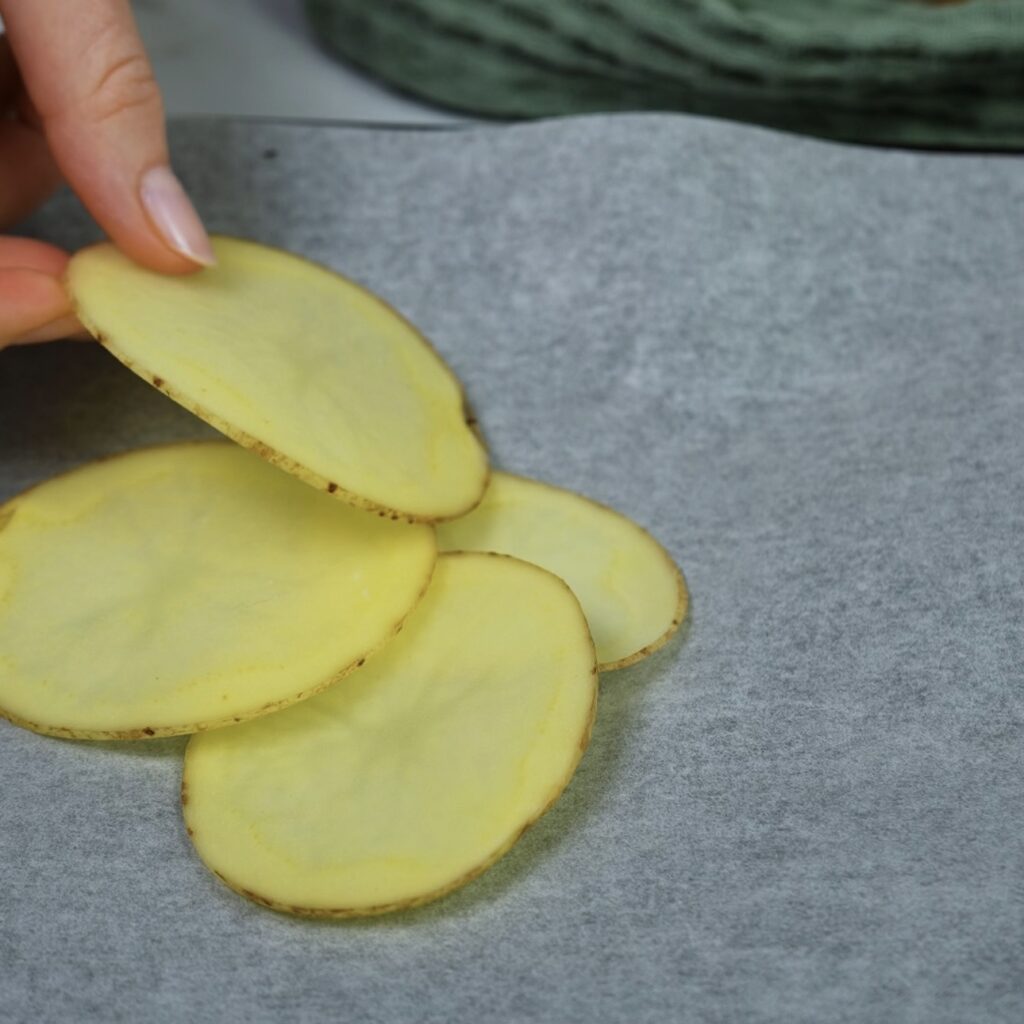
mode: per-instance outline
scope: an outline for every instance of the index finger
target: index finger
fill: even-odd
[[[50,149],[66,179],[113,241],[137,262],[162,272],[182,272],[213,261],[209,240],[196,212],[169,167],[162,99],[126,0],[0,0],[0,8],[25,86],[39,116]]]

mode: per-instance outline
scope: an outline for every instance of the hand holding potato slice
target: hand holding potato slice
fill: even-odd
[[[206,442],[146,449],[94,463],[49,481],[0,506],[0,715],[39,732],[75,738],[132,738],[189,733],[263,714],[321,690],[357,664],[393,634],[425,590],[436,558],[433,528],[394,522],[331,500],[230,443]]]
[[[200,858],[228,885],[264,906],[304,915],[350,917],[416,906],[444,895],[488,869],[563,792],[589,742],[599,671],[629,665],[662,646],[682,623],[689,599],[682,575],[662,546],[630,519],[570,491],[502,473],[492,475],[457,381],[417,331],[373,295],[322,267],[252,243],[217,239],[218,266],[187,279],[163,278],[136,267],[107,245],[74,256],[67,280],[82,322],[127,366],[249,450],[227,443],[178,444],[124,454],[53,479],[0,506],[0,715],[39,732],[74,738],[133,738],[190,733],[181,788],[185,823]]]
[[[496,555],[457,554],[440,557],[431,585],[401,634],[359,671],[321,695],[264,719],[192,738],[187,749],[183,785],[184,819],[200,857],[231,887],[267,906],[302,914],[349,916],[378,913],[427,902],[469,881],[490,866],[557,797],[571,777],[589,737],[597,692],[593,646],[578,602],[561,580],[533,565]]]

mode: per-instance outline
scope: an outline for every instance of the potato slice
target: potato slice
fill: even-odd
[[[428,902],[473,879],[499,858],[566,786],[588,741],[595,706],[596,672],[593,648],[579,604],[562,581],[533,565],[497,555],[459,554],[440,557],[430,588],[398,637],[344,683],[281,713],[231,729],[193,737],[186,750],[182,794],[185,823],[202,861],[231,887],[266,906],[295,913],[338,917],[380,913]]]
[[[240,240],[214,239],[218,266],[187,277],[168,277],[140,268],[107,243],[76,253],[67,271],[67,283],[81,322],[123,363],[170,397],[236,441],[299,478],[350,503],[420,521],[434,521],[464,513],[479,500],[486,483],[487,453],[468,424],[460,383],[416,329],[376,296],[328,269],[285,252]]]
[[[76,738],[137,738],[188,733],[260,715],[315,693],[346,673],[393,635],[427,586],[437,554],[433,528],[394,522],[331,500],[228,442],[199,442],[141,450],[91,464],[40,485],[0,507],[0,715],[37,732]]]
[[[631,519],[573,492],[525,478],[495,471],[481,505],[465,517],[438,527],[438,542],[442,551],[466,550],[502,552],[535,563],[564,578],[579,598],[594,638],[601,672],[633,664],[663,646],[678,628],[686,613],[689,598],[683,576],[663,547]]]

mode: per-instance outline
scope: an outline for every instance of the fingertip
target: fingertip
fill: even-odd
[[[0,346],[28,340],[46,340],[61,337],[80,329],[67,294],[60,280],[46,273],[35,270],[17,267],[0,269]]]
[[[0,240],[0,270],[11,269],[33,270],[58,280],[63,274],[70,256],[66,251],[50,244],[33,239],[11,236],[2,236]]]
[[[38,270],[19,267],[0,268],[0,325],[28,316],[30,324],[33,319],[37,321],[44,317],[53,318],[71,311],[70,299],[60,280],[56,277]]]
[[[111,235],[111,241],[127,256],[134,262],[145,268],[164,274],[176,276],[185,275],[199,271],[202,267],[199,263],[171,250],[165,245],[148,234],[141,236],[127,236],[119,233]]]
[[[140,180],[139,195],[149,220],[168,248],[177,256],[190,262],[195,267],[209,267],[217,262],[210,239],[195,208],[177,177],[168,166],[158,165],[147,170]]]
[[[51,154],[66,180],[113,243],[140,266],[165,274],[184,274],[215,262],[212,247],[198,214],[169,166],[162,97],[127,0],[33,0],[4,9],[10,40]]]
[[[60,340],[90,340],[90,337],[73,314],[58,318],[11,339],[7,344],[12,345],[21,345]]]
[[[180,182],[168,166],[158,165],[147,170],[140,178],[137,190],[137,198],[145,217],[131,224],[118,224],[111,230],[110,239],[130,258],[143,267],[165,274],[182,275],[215,265],[216,257],[209,237],[196,210]]]

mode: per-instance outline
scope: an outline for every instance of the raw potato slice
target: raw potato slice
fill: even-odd
[[[536,566],[493,554],[459,554],[440,557],[430,588],[398,637],[345,683],[281,713],[231,729],[192,737],[185,758],[182,798],[187,829],[202,860],[231,887],[262,904],[293,913],[341,917],[379,913],[428,902],[471,880],[496,861],[557,797],[571,777],[589,737],[597,692],[593,645],[577,601],[562,581]]]
[[[74,738],[137,738],[195,732],[259,715],[311,695],[345,674],[395,633],[426,587],[437,555],[433,528],[396,522],[333,501],[229,442],[200,442],[141,450],[94,463],[49,481],[0,506],[0,715],[38,732]]]
[[[564,578],[579,598],[594,638],[601,672],[635,663],[664,645],[678,628],[686,614],[688,594],[681,572],[661,545],[635,523],[619,513],[572,492],[554,486],[496,471],[480,505],[466,517],[438,527],[438,540],[441,551],[468,550],[501,552],[533,562]]]
[[[76,253],[68,268],[67,282],[81,322],[125,365],[217,429],[293,475],[352,504],[421,521],[435,521],[464,513],[478,501],[486,484],[487,455],[467,421],[461,384],[416,329],[376,296],[330,270],[290,254],[245,241],[223,238],[213,240],[218,266],[187,277],[170,277],[141,269],[107,243]]]

